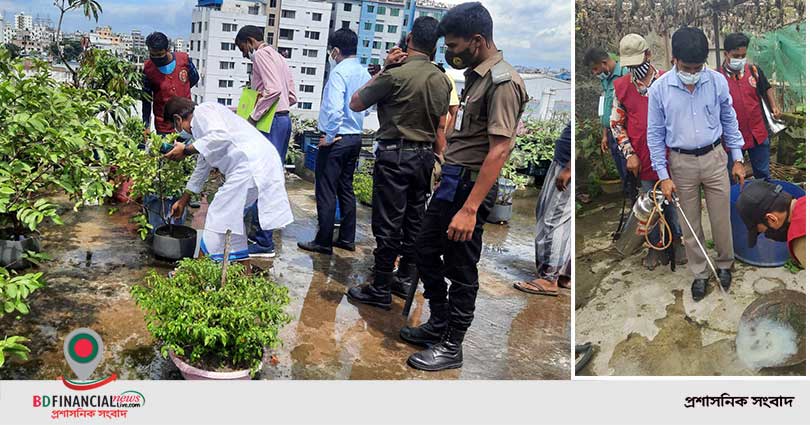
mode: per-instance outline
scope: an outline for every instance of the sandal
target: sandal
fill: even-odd
[[[558,290],[548,290],[535,283],[531,281],[524,281],[520,282],[513,283],[513,287],[525,293],[536,295],[557,296],[558,294]]]

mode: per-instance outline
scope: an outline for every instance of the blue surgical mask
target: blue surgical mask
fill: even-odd
[[[700,80],[703,70],[693,74],[678,70],[677,75],[678,77],[684,85],[696,85]]]
[[[599,78],[601,80],[606,80],[609,76],[610,75],[606,72],[602,72],[598,74],[597,73],[597,78]]]
[[[177,61],[173,60],[171,62],[163,66],[159,67],[158,68],[158,69],[162,74],[167,75],[171,74],[175,71],[176,62]]]
[[[193,135],[189,133],[184,129],[183,129],[178,133],[178,137],[183,143],[187,144],[193,140]]]
[[[734,71],[738,71],[742,70],[746,63],[746,58],[730,58],[729,61],[728,68]]]

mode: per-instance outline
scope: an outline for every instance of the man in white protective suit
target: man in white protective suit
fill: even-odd
[[[259,219],[262,229],[279,229],[293,222],[293,217],[285,188],[285,179],[281,161],[276,150],[267,148],[267,140],[256,128],[224,106],[217,103],[208,102],[198,105],[186,98],[174,97],[164,107],[164,120],[172,122],[181,142],[175,142],[174,148],[164,156],[171,160],[180,160],[190,155],[199,154],[195,169],[186,186],[185,192],[172,207],[171,216],[179,216],[190,201],[191,195],[200,193],[212,169],[217,169],[225,176],[225,182],[216,193],[208,209],[200,249],[201,253],[221,262],[224,258],[225,236],[228,230],[232,231],[229,261],[245,261],[249,259],[246,230],[243,219],[243,210],[258,200]]]

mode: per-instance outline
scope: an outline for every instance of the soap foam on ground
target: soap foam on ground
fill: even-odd
[[[761,318],[756,320],[740,323],[736,340],[736,350],[739,357],[749,368],[756,370],[767,367],[780,366],[798,351],[797,334],[789,325],[767,318]]]

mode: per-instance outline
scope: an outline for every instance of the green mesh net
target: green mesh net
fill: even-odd
[[[796,111],[804,108],[805,98],[805,59],[806,55],[805,46],[806,22],[795,23],[764,34],[752,36],[748,51],[749,62],[756,64],[760,67],[776,90],[777,95],[785,111]]]

